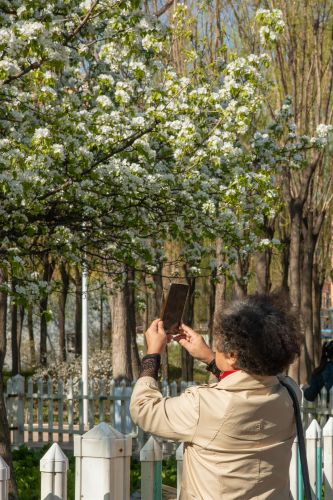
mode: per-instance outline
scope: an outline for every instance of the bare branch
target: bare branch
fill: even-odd
[[[170,0],[166,2],[159,10],[155,12],[155,16],[158,18],[164,14],[174,3],[174,0]]]

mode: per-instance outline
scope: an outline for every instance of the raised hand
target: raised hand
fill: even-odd
[[[175,340],[183,347],[196,359],[205,363],[209,364],[215,357],[214,353],[211,349],[206,343],[203,337],[199,334],[186,325],[182,324],[180,328],[180,334],[172,338]]]

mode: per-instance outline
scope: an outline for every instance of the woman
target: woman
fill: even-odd
[[[318,367],[314,369],[310,379],[310,384],[303,390],[305,398],[309,401],[314,401],[325,385],[327,392],[327,400],[329,400],[329,392],[333,384],[333,341],[323,343],[322,352],[320,363]]]
[[[145,334],[148,348],[147,355],[143,358],[141,374],[135,386],[131,400],[131,413],[133,420],[146,431],[159,436],[184,442],[184,465],[180,499],[215,500],[275,499],[280,500],[289,498],[289,468],[292,445],[296,431],[292,402],[286,389],[280,384],[276,375],[284,371],[299,353],[300,339],[295,319],[275,296],[261,296],[257,295],[235,303],[224,313],[216,337],[216,353],[212,351],[200,335],[184,325],[176,339],[193,357],[207,364],[207,369],[221,379],[217,383],[191,387],[178,397],[163,397],[159,390],[157,380],[161,352],[168,340],[161,320],[155,320]]]

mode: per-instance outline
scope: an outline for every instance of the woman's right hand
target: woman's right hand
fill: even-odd
[[[206,343],[203,337],[199,334],[186,325],[182,324],[179,330],[182,333],[172,338],[175,340],[183,347],[196,359],[204,363],[208,364],[215,358],[215,354],[211,349]]]

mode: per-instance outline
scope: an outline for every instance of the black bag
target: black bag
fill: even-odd
[[[278,378],[281,384],[287,389],[290,396],[292,400],[294,409],[297,431],[298,442],[302,472],[305,500],[312,500],[312,495],[309,477],[308,467],[306,453],[306,449],[302,422],[300,409],[298,399],[293,387],[286,377],[279,376]]]

